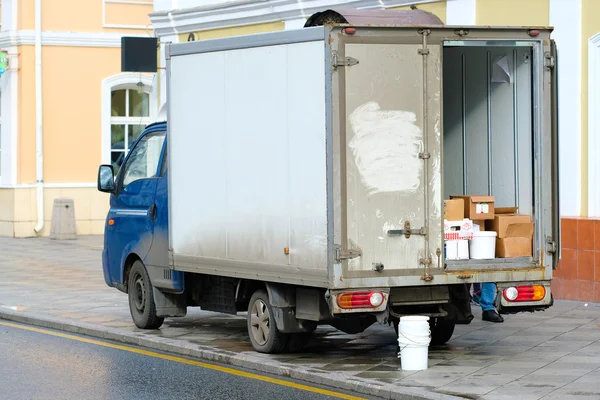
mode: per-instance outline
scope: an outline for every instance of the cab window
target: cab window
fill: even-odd
[[[131,152],[122,171],[121,190],[126,188],[129,184],[137,180],[150,178],[156,176],[162,148],[166,132],[153,132],[144,136],[131,151]]]

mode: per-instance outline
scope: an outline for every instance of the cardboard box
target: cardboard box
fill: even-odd
[[[464,199],[454,199],[452,200],[444,200],[444,219],[450,221],[460,221],[464,219]]]
[[[488,228],[493,231],[497,232],[496,253],[496,257],[501,258],[505,258],[528,257],[532,256],[532,241],[534,229],[534,225],[529,215],[517,214],[517,207],[509,208],[496,208],[494,220],[488,222]]]
[[[532,240],[534,229],[534,223],[517,223],[509,225],[506,230],[504,238],[497,239],[496,244],[496,258],[507,258],[528,257],[532,256]]]
[[[444,246],[444,258],[448,260],[464,260],[469,259],[469,247],[468,240],[464,240],[449,240],[445,241]]]
[[[531,217],[528,215],[516,214],[517,208],[496,208],[495,211],[495,215],[493,221],[488,222],[488,228],[489,230],[497,232],[497,238],[501,239],[502,238],[507,237],[507,231],[509,227],[514,224],[526,224],[531,222]]]
[[[444,240],[452,240],[471,239],[473,236],[473,227],[472,220],[464,219],[460,221],[450,221],[444,220]]]
[[[473,220],[490,220],[494,219],[494,203],[495,201],[493,196],[450,196],[451,199],[464,199],[464,217]]]

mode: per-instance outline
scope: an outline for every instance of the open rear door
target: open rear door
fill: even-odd
[[[547,243],[549,251],[553,251],[553,258],[552,263],[553,269],[556,269],[561,256],[561,248],[560,244],[561,234],[561,225],[559,195],[559,155],[558,148],[559,143],[558,99],[558,51],[555,41],[551,39],[551,61],[550,65],[551,83],[551,111],[552,121],[551,125],[552,129],[551,153],[552,167],[552,236]]]
[[[407,29],[358,30],[350,35],[334,30],[331,35],[333,78],[334,154],[340,158],[335,160],[334,181],[340,185],[336,191],[339,198],[336,214],[340,245],[336,253],[336,262],[341,263],[343,280],[352,279],[354,288],[363,284],[377,284],[373,279],[359,281],[365,278],[381,278],[385,285],[393,284],[395,276],[427,281],[433,279],[436,271],[442,271],[442,229],[440,151],[441,88],[440,63],[441,40],[430,40],[429,30]]]

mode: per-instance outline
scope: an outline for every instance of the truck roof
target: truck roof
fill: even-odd
[[[321,12],[317,12],[310,16],[303,27],[310,27],[328,25],[350,25],[354,27],[433,27],[454,28],[468,28],[465,26],[445,25],[441,19],[431,12],[417,9],[405,10],[352,9],[350,8],[332,8]],[[474,25],[468,27],[474,29],[513,29],[517,28],[526,29],[538,29],[553,30],[552,26],[482,26]]]

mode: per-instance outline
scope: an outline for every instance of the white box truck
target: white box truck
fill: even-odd
[[[319,324],[327,324],[349,333],[358,333],[375,323],[397,323],[401,315],[429,315],[434,345],[450,340],[455,324],[471,322],[470,283],[491,282],[497,283],[496,308],[502,313],[542,310],[552,305],[550,281],[559,256],[555,50],[548,27],[445,27],[437,17],[423,11],[379,11],[329,10],[312,16],[304,29],[167,45],[167,120],[149,125],[130,150],[115,179],[112,165],[99,167],[98,189],[112,194],[107,218],[103,264],[106,283],[129,294],[131,317],[140,328],[159,328],[165,317],[184,316],[189,305],[224,313],[247,312],[249,337],[255,350],[269,353],[301,349]],[[531,215],[534,226],[529,256],[481,259],[447,260],[444,255],[444,200],[454,195],[493,195],[496,207],[518,207],[521,214]]]

